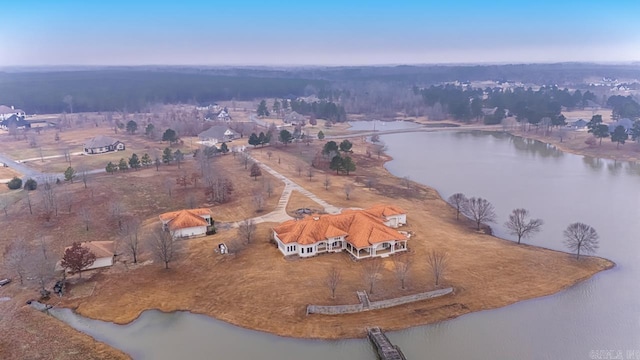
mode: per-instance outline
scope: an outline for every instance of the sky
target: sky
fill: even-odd
[[[640,0],[503,0],[341,1],[335,0],[307,1],[302,0],[262,1],[241,0],[213,1],[182,0],[178,1],[116,0],[100,1],[78,0],[0,0],[0,66],[87,65],[357,65],[472,63],[527,63],[581,61],[590,62],[621,62],[640,61]]]

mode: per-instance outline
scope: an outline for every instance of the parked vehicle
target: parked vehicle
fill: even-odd
[[[6,278],[1,280],[0,281],[0,287],[8,284],[11,282],[11,279]]]

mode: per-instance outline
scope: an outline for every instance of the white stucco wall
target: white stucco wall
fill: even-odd
[[[192,227],[175,230],[172,234],[173,234],[174,238],[182,237],[186,237],[199,236],[206,235],[206,226],[199,226],[197,227]]]

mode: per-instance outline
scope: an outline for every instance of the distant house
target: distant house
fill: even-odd
[[[228,142],[233,140],[237,138],[237,133],[231,129],[227,126],[223,125],[216,125],[201,133],[197,135],[201,142],[213,145],[220,143]]]
[[[633,126],[633,122],[631,119],[627,118],[622,118],[624,119],[620,119],[617,121],[608,125],[609,131],[611,133],[613,133],[615,129],[619,126],[623,126],[626,132],[628,133],[629,131]]]
[[[224,110],[222,110],[218,113],[217,118],[220,122],[221,121],[229,122],[231,119],[230,115]]]
[[[568,126],[574,129],[578,130],[586,128],[586,127],[588,123],[587,121],[583,119],[579,119],[579,120],[569,123]]]
[[[125,150],[125,144],[117,140],[107,136],[100,135],[91,139],[84,144],[84,153],[89,154],[98,154],[115,151],[120,151]]]
[[[24,111],[20,109],[15,109],[12,105],[11,107],[4,105],[0,105],[0,120],[4,120],[12,116],[13,115],[15,115],[19,117],[23,117],[26,115]]]
[[[481,110],[484,116],[490,116],[495,114],[498,108],[499,107],[495,107],[491,108],[482,108]]]
[[[159,216],[165,231],[169,231],[174,238],[182,238],[202,236],[206,235],[207,232],[213,230],[214,222],[212,218],[211,210],[207,208],[201,208],[197,209],[188,209],[164,213]]]
[[[303,125],[305,122],[305,117],[302,115],[294,111],[290,112],[290,113],[286,114],[284,118],[284,122],[290,124],[295,125],[299,125],[297,124]]]
[[[31,127],[31,123],[26,120],[24,116],[19,116],[15,114],[6,117],[0,121],[0,128],[7,130],[11,128],[20,129],[27,129]]]
[[[115,252],[115,243],[112,241],[91,241],[80,243],[81,247],[85,248],[95,255],[96,259],[92,265],[83,269],[83,270],[91,270],[100,268],[111,267],[114,263],[114,258],[117,254]],[[62,270],[61,262],[57,262],[56,267],[58,270]],[[70,248],[71,247],[66,247],[65,251]]]
[[[395,227],[406,224],[406,213],[401,209],[391,206],[380,205],[364,210],[345,210],[341,214],[327,215],[312,215],[300,220],[291,220],[283,223],[273,229],[273,236],[281,253],[286,256],[295,255],[302,257],[309,257],[328,252],[339,252],[346,251],[356,259],[375,257],[384,257],[407,250],[408,234],[397,231]]]

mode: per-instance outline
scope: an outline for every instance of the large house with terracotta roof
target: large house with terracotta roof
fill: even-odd
[[[283,223],[273,229],[273,235],[279,249],[285,256],[296,255],[303,257],[310,257],[321,253],[346,251],[357,259],[376,257],[384,257],[407,250],[408,234],[396,230],[397,227],[406,224],[406,213],[398,207],[380,205],[364,210],[345,210],[341,214],[309,216],[300,220],[291,220]]]
[[[188,209],[164,213],[159,216],[165,231],[169,231],[174,238],[180,238],[202,236],[206,235],[208,231],[213,230],[214,222],[212,218],[211,210],[207,208],[201,208],[197,209]]]

